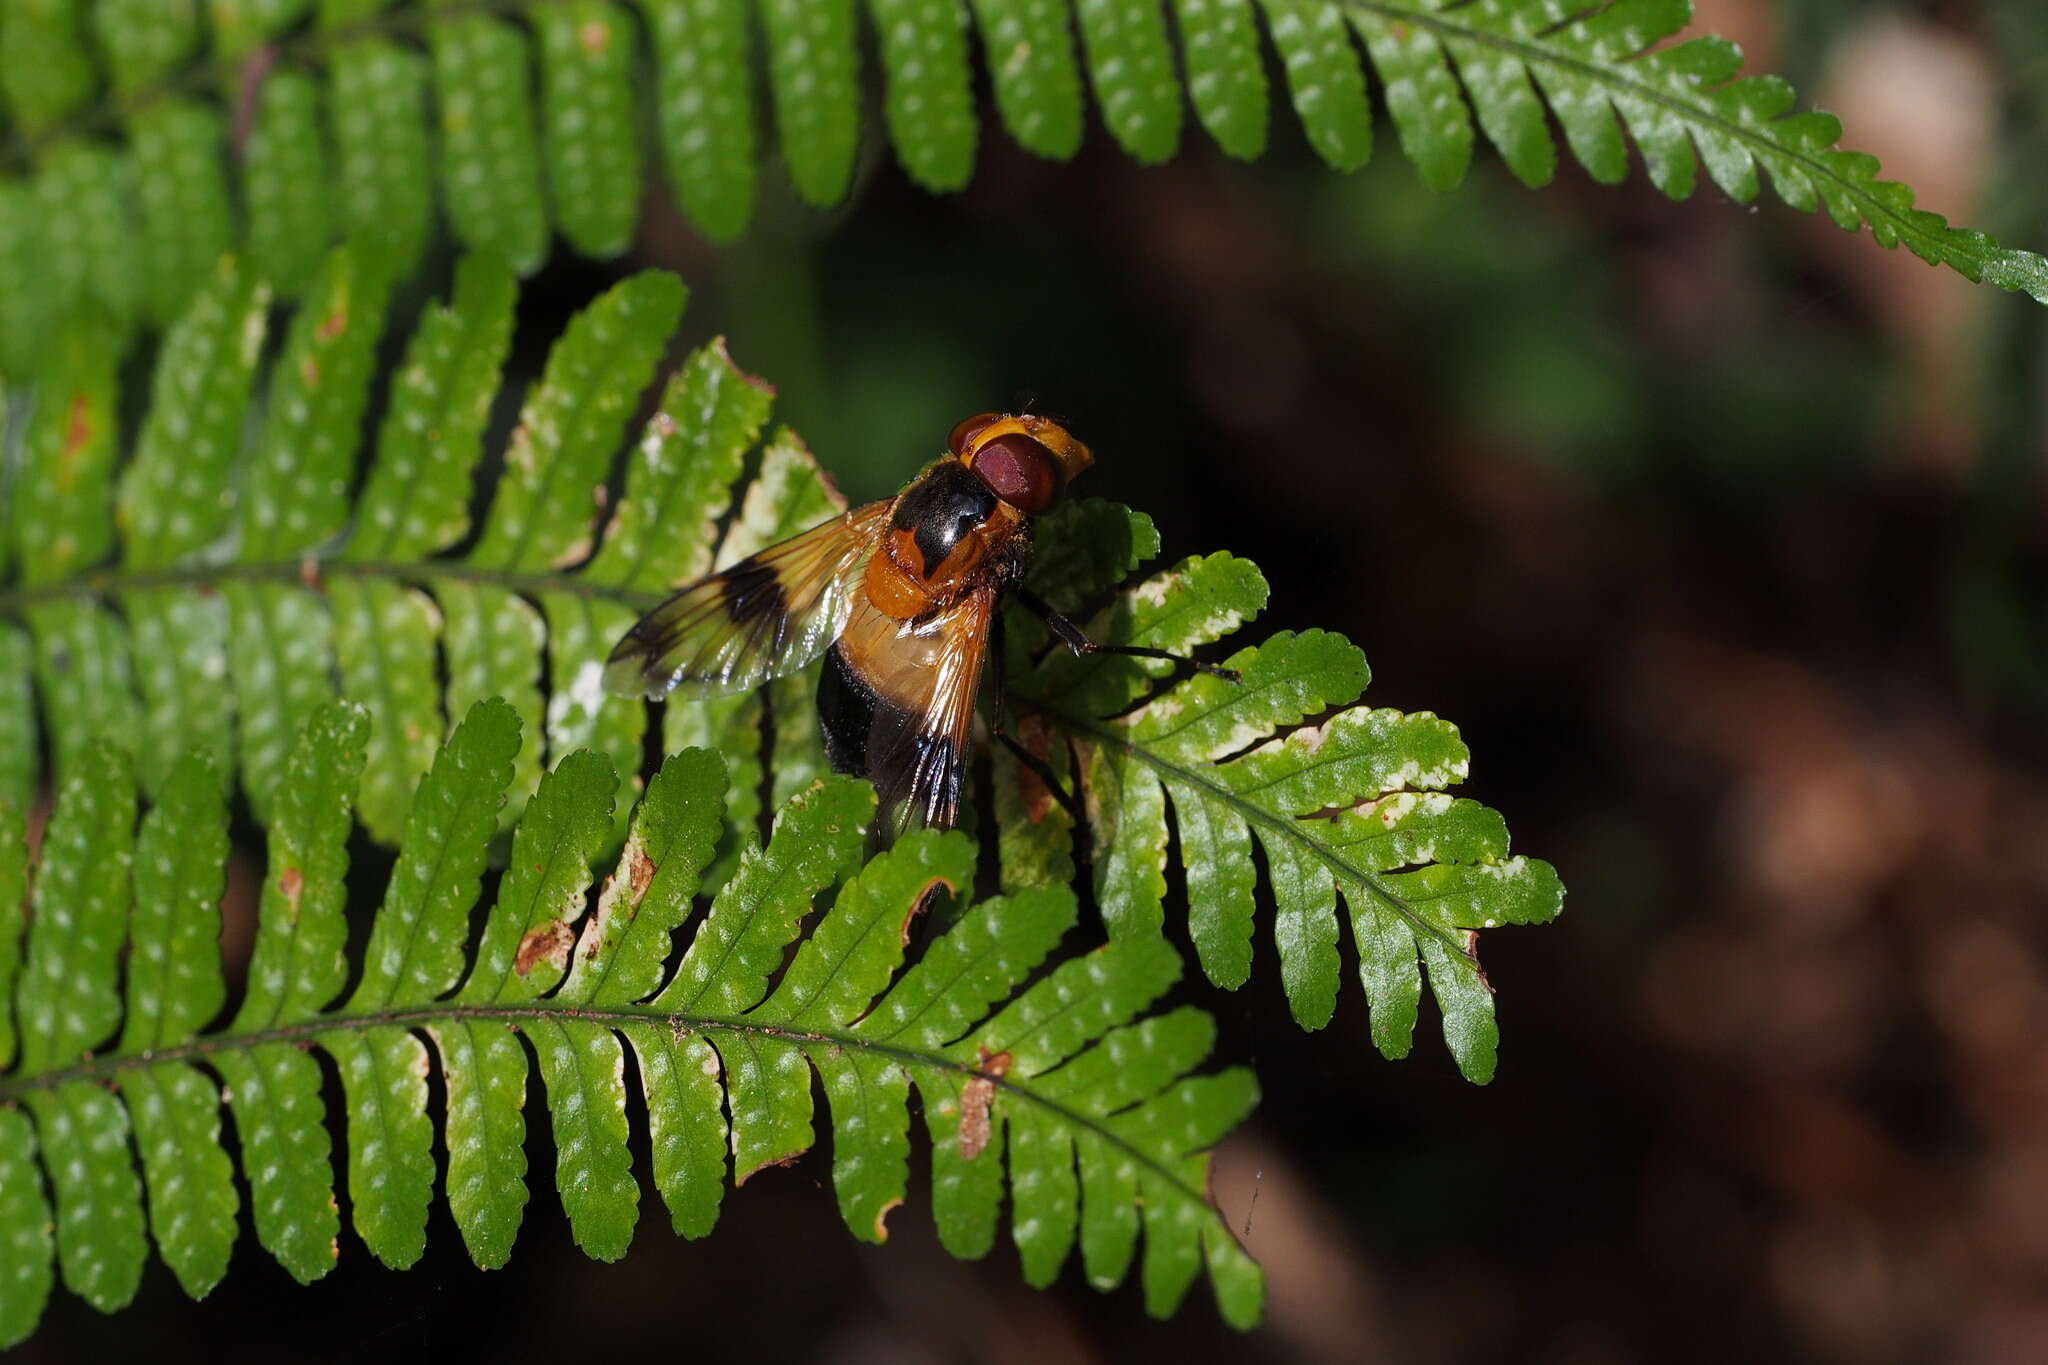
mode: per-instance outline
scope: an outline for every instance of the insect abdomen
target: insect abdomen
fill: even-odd
[[[876,693],[856,674],[840,643],[835,643],[827,650],[820,676],[817,699],[823,742],[829,763],[836,773],[867,777],[867,743],[877,702]]]

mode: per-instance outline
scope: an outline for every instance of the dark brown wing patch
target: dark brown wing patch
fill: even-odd
[[[707,697],[742,692],[802,667],[818,657],[843,629],[879,535],[887,526],[892,499],[854,509],[687,585],[636,623],[619,641],[606,664],[606,688],[625,695]]]

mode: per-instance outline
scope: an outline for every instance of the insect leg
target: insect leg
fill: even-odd
[[[1004,744],[1018,760],[1038,777],[1067,813],[1077,829],[1086,829],[1087,823],[1076,796],[1067,790],[1047,761],[1029,750],[1010,735],[1005,727],[1007,691],[1004,676],[1007,663],[1005,629],[1001,610],[999,605],[992,618],[991,631],[994,683],[990,735]]]
[[[1053,633],[1076,655],[1097,654],[1155,658],[1186,664],[1196,671],[1209,674],[1231,682],[1240,681],[1238,671],[1156,648],[1098,643],[1089,639],[1080,627],[1058,612],[1035,594],[1021,588],[1016,590],[1017,600],[1044,620]]]

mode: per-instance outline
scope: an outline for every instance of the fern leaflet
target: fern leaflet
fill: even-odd
[[[1763,171],[1783,201],[2003,288],[2048,298],[2048,263],[1915,207],[1908,187],[1879,179],[1875,159],[1839,149],[1840,124],[1819,111],[1793,112],[1793,90],[1774,76],[1740,76],[1740,52],[1712,36],[1665,45],[1692,20],[1690,0],[1112,0],[516,0],[391,5],[375,0],[223,8],[203,34],[189,5],[52,0],[0,8],[0,93],[6,94],[0,177],[0,372],[32,372],[43,336],[83,310],[99,313],[119,330],[176,317],[220,251],[237,246],[281,289],[298,291],[331,241],[377,241],[402,271],[420,258],[439,212],[465,247],[496,252],[522,272],[540,263],[556,228],[578,252],[611,256],[631,245],[651,159],[700,230],[723,241],[744,230],[757,195],[754,64],[762,56],[783,165],[800,197],[822,207],[845,197],[860,167],[862,8],[875,31],[887,130],[906,173],[930,190],[954,190],[970,179],[978,131],[970,53],[980,50],[1003,126],[1029,151],[1064,159],[1082,142],[1084,70],[1108,133],[1138,161],[1163,162],[1183,144],[1184,103],[1225,154],[1252,158],[1265,150],[1271,114],[1264,48],[1271,46],[1308,142],[1336,169],[1362,165],[1374,143],[1368,84],[1376,82],[1402,147],[1428,185],[1447,190],[1463,180],[1481,134],[1526,184],[1548,183],[1559,161],[1547,117],[1561,126],[1568,151],[1599,181],[1623,179],[1632,138],[1656,187],[1675,199],[1692,194],[1700,169],[1739,203],[1759,197]],[[642,82],[653,92],[644,118],[635,94]]]
[[[376,839],[397,842],[449,719],[486,697],[504,697],[536,740],[513,753],[504,828],[563,754],[594,747],[621,773],[638,774],[647,708],[601,691],[602,660],[622,630],[669,587],[814,525],[842,506],[810,455],[786,431],[770,439],[735,507],[730,493],[769,414],[769,393],[712,344],[685,362],[626,462],[621,499],[598,524],[618,438],[674,323],[682,288],[655,272],[623,281],[571,323],[527,399],[473,545],[460,556],[445,551],[467,535],[471,476],[509,325],[513,286],[503,267],[465,260],[450,305],[432,308],[412,340],[360,491],[349,496],[370,348],[381,330],[382,278],[345,249],[326,260],[267,377],[257,374],[267,292],[228,265],[169,336],[135,457],[120,470],[110,432],[117,398],[100,349],[58,348],[53,382],[29,420],[14,546],[20,583],[1,590],[0,726],[15,800],[34,792],[37,721],[47,724],[60,775],[102,736],[129,747],[143,790],[161,796],[182,743],[239,755],[242,783],[260,814],[281,800],[291,735],[336,694],[368,706],[358,814]],[[1453,727],[1434,717],[1354,707],[1309,727],[1300,721],[1354,703],[1368,676],[1360,652],[1336,635],[1280,636],[1233,658],[1246,684],[1197,678],[1160,690],[1156,671],[1124,657],[1029,659],[1041,627],[1016,614],[1009,684],[1032,743],[1077,783],[1088,804],[1096,899],[1115,937],[1159,934],[1173,830],[1178,829],[1193,940],[1211,981],[1242,986],[1254,955],[1255,839],[1278,904],[1273,940],[1296,1019],[1310,1029],[1329,1022],[1339,988],[1337,894],[1346,899],[1379,1048],[1391,1057],[1408,1051],[1425,963],[1462,1071],[1484,1081],[1494,1068],[1493,1003],[1471,941],[1477,929],[1553,918],[1563,894],[1549,865],[1511,855],[1499,815],[1441,792],[1466,774],[1467,754]],[[784,801],[824,771],[810,680],[798,675],[746,696],[664,708],[663,748],[706,747],[727,754],[735,780],[710,884],[730,877],[764,800]],[[1184,651],[1222,639],[1263,605],[1266,584],[1250,563],[1219,554],[1189,562],[1117,596],[1092,626],[1099,638]],[[1070,615],[1099,602],[1159,546],[1149,519],[1087,500],[1062,507],[1041,524],[1032,586]],[[1042,786],[999,754],[994,792],[1005,869],[1013,885],[1067,884],[1075,871],[1065,817]],[[257,391],[270,395],[250,451],[241,442]]]
[[[919,834],[856,872],[873,792],[843,778],[814,783],[782,808],[766,845],[756,838],[669,962],[721,830],[726,774],[717,756],[692,748],[667,759],[635,808],[618,865],[590,903],[591,862],[610,835],[617,779],[608,760],[586,749],[564,758],[529,801],[479,938],[467,937],[521,738],[515,709],[495,698],[474,705],[424,776],[352,990],[342,914],[352,800],[369,729],[359,707],[323,705],[294,744],[269,823],[269,857],[246,993],[227,1025],[209,1029],[225,999],[217,940],[226,843],[220,780],[200,756],[178,762],[136,834],[128,762],[108,745],[90,746],[64,784],[30,888],[20,811],[0,806],[0,990],[11,992],[20,1034],[0,1103],[0,1343],[32,1332],[54,1278],[105,1311],[131,1299],[147,1254],[146,1229],[188,1293],[205,1294],[225,1273],[239,1202],[221,1131],[222,1100],[233,1110],[258,1240],[301,1282],[324,1275],[338,1254],[334,1169],[314,1048],[331,1055],[344,1082],[348,1187],[355,1233],[383,1263],[404,1268],[421,1256],[435,1177],[426,1077],[438,1064],[446,1087],[446,1199],[471,1256],[486,1267],[508,1257],[528,1199],[523,1100],[536,1063],[557,1152],[556,1186],[576,1242],[600,1260],[624,1255],[639,1219],[625,1068],[640,1075],[656,1187],[682,1235],[709,1232],[730,1170],[735,1184],[814,1145],[813,1071],[825,1082],[838,1204],[854,1236],[878,1242],[907,1190],[911,1088],[918,1092],[933,1147],[933,1209],[944,1244],[964,1257],[989,1251],[1006,1189],[1027,1278],[1048,1284],[1078,1242],[1092,1282],[1120,1283],[1142,1243],[1146,1305],[1169,1314],[1206,1264],[1225,1318],[1248,1327],[1261,1311],[1261,1278],[1205,1196],[1207,1152],[1256,1102],[1248,1071],[1195,1074],[1214,1038],[1208,1018],[1188,1008],[1138,1020],[1178,974],[1177,957],[1161,940],[1117,942],[1026,982],[1076,920],[1065,889],[1031,889],[958,909],[948,930],[909,953],[923,909],[970,890],[975,856],[965,835]],[[125,943],[131,963],[123,993],[115,965]],[[20,947],[25,890],[34,916]]]

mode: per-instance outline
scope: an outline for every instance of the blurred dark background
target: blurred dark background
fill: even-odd
[[[739,248],[710,249],[656,201],[632,259],[601,266],[560,258],[528,288],[523,363],[607,280],[646,263],[679,269],[695,290],[685,341],[723,333],[853,497],[889,492],[971,411],[1024,404],[1064,417],[1099,453],[1087,490],[1150,510],[1172,556],[1224,547],[1258,560],[1274,587],[1263,629],[1325,625],[1356,639],[1375,666],[1369,700],[1457,720],[1476,756],[1467,792],[1504,810],[1521,850],[1556,862],[1571,892],[1559,923],[1483,937],[1504,1035],[1499,1079],[1482,1090],[1460,1081],[1426,1017],[1412,1059],[1388,1064],[1371,1049],[1355,980],[1326,1032],[1304,1036],[1288,1021],[1270,951],[1243,993],[1195,992],[1223,1022],[1223,1057],[1257,1064],[1265,1103],[1216,1158],[1216,1195],[1270,1275],[1268,1325],[1243,1338],[1222,1327],[1201,1285],[1173,1322],[1146,1319],[1135,1286],[1098,1296],[1072,1267],[1053,1293],[1026,1290],[1008,1247],[973,1265],[937,1249],[918,1172],[886,1248],[859,1248],[840,1228],[821,1152],[734,1192],[708,1241],[681,1243],[650,1196],[630,1258],[600,1267],[567,1244],[543,1140],[532,1148],[536,1195],[510,1269],[476,1272],[440,1209],[423,1266],[386,1273],[345,1233],[340,1270],[300,1289],[245,1237],[225,1285],[196,1306],[154,1265],[138,1306],[105,1320],[62,1293],[22,1359],[316,1355],[873,1362],[1186,1360],[2007,1362],[2048,1359],[2048,416],[2048,331],[2039,305],[1984,289],[1769,202],[1745,211],[1711,190],[1672,206],[1640,179],[1602,189],[1568,165],[1550,190],[1524,191],[1486,154],[1455,196],[1423,190],[1382,123],[1373,165],[1347,178],[1322,170],[1279,110],[1268,159],[1226,162],[1193,131],[1171,166],[1137,169],[1096,134],[1073,165],[1038,163],[989,133],[972,189],[940,200],[910,188],[876,143],[853,201],[830,217],[794,208],[770,170],[759,226]],[[1852,0],[1699,0],[1700,19],[1829,109],[1930,207],[2034,249],[2048,247],[2048,18],[1995,0],[1881,6]]]

